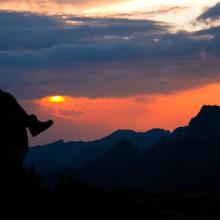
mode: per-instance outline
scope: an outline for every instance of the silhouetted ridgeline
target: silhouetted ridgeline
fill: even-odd
[[[220,106],[204,106],[198,114],[190,121],[189,126],[178,128],[172,133],[159,129],[155,129],[145,133],[137,133],[133,131],[120,130],[100,140],[92,142],[75,142],[65,143],[61,141],[52,144],[31,149],[25,163],[37,162],[37,167],[41,172],[41,178],[36,172],[34,166],[28,170],[23,169],[21,162],[23,155],[13,151],[1,160],[1,200],[11,208],[15,206],[22,209],[25,207],[35,212],[37,207],[38,212],[47,211],[54,214],[59,211],[64,215],[76,213],[99,214],[103,211],[120,214],[120,216],[136,216],[140,214],[149,217],[176,219],[199,219],[219,216],[220,200],[220,112]],[[52,184],[56,183],[53,189],[48,189],[42,181]],[[11,163],[11,154],[15,156],[17,164]],[[2,142],[15,147],[9,143],[14,143],[13,137],[10,141]],[[73,163],[77,157],[83,161]],[[25,131],[22,137],[27,141]]]
[[[116,186],[149,190],[157,190],[210,185],[220,183],[220,112],[220,107],[214,106],[204,106],[196,117],[191,120],[187,127],[176,129],[173,133],[163,137],[160,141],[145,152],[134,153],[132,158],[128,159],[131,161],[126,167],[127,159],[125,155],[127,155],[126,148],[124,147],[120,149],[113,155],[111,151],[106,152],[103,157],[93,161],[80,169],[80,173],[88,179],[93,181],[103,186]],[[119,155],[121,156],[120,166],[125,167],[121,173],[120,170],[114,162]],[[125,151],[124,155],[119,151]]]
[[[117,187],[146,190],[157,190],[197,186],[202,186],[216,184],[220,184],[220,107],[216,106],[203,106],[199,113],[190,122],[188,126],[175,129],[173,133],[160,129],[154,129],[144,133],[139,133],[128,130],[120,130],[100,140],[89,142],[72,142],[66,143],[60,141],[50,145],[32,148],[25,162],[30,166],[33,163],[45,179],[51,184],[53,181],[58,180],[58,176],[70,169],[74,169],[74,174],[75,178],[88,181],[103,187]]]
[[[94,141],[90,142],[81,142],[83,141],[75,142],[70,142],[66,143],[61,140],[51,144],[43,146],[38,146],[30,149],[27,157],[25,162],[30,168],[34,163],[36,168],[39,172],[51,172],[59,170],[57,169],[72,168],[74,169],[82,167],[89,162],[92,161],[101,156],[121,140],[125,139],[143,151],[147,150],[152,146],[159,142],[160,138],[170,134],[169,132],[162,129],[153,129],[147,132],[137,132],[130,130],[119,130],[99,140]]]

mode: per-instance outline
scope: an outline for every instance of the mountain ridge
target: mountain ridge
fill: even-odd
[[[142,146],[147,144],[142,138],[147,136],[144,132],[140,133],[130,130],[118,130],[107,136],[102,139],[91,142],[89,147],[82,142],[78,148],[84,147],[84,151],[82,151],[75,157],[63,164],[63,169],[70,168],[77,169],[77,178],[88,181],[103,187],[119,187],[146,190],[159,190],[193,186],[197,185],[214,184],[212,183],[220,184],[220,178],[219,174],[220,170],[220,107],[212,106],[203,106],[197,115],[191,119],[187,126],[177,128],[171,133],[164,130],[150,130],[147,134],[151,134],[158,131],[165,135],[159,135],[156,143],[148,146],[147,151],[130,142],[136,139],[136,143],[143,141]],[[129,134],[126,140],[123,138],[125,134]]]
[[[157,143],[162,136],[169,135],[171,132],[161,129],[152,129],[148,131],[144,132],[138,132],[131,130],[120,129],[100,139],[88,142],[80,141],[74,141],[64,142],[63,140],[59,140],[53,143],[47,145],[43,145],[30,148],[25,163],[29,168],[34,164],[39,172],[45,172],[52,171],[53,164],[49,163],[54,163],[55,168],[58,165],[55,164],[60,164],[61,169],[64,169],[65,167],[72,168],[80,168],[85,164],[99,157],[104,153],[111,147],[116,144],[120,141],[125,139],[132,142],[133,145],[137,146],[141,150],[147,150],[151,146]],[[42,166],[48,163],[49,170],[46,166]]]
[[[121,156],[121,164],[124,164],[123,172],[118,172],[118,168],[114,166],[114,160],[119,157],[121,153],[113,155],[109,151],[105,153],[104,158],[100,158],[85,166],[81,171],[82,178],[85,178],[101,186],[110,187],[120,187],[137,188],[147,190],[156,190],[205,185],[214,184],[220,184],[220,178],[219,174],[220,170],[220,120],[215,120],[216,116],[220,118],[220,108],[209,106],[205,106],[201,110],[189,123],[189,125],[185,127],[181,127],[174,131],[170,136],[166,136],[160,139],[160,141],[148,151],[144,153],[137,154],[129,159],[134,162],[131,167],[130,164],[125,165],[126,161]],[[203,136],[203,131],[209,131],[210,135],[205,138]],[[215,117],[213,117],[213,111],[216,113]],[[109,169],[109,164],[111,164],[111,169]],[[107,170],[103,169],[108,166]],[[204,118],[208,120],[203,121]]]

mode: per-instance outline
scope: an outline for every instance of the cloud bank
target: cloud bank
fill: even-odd
[[[220,18],[220,2],[218,3],[214,6],[210,8],[209,8],[202,13],[198,18],[198,20],[215,20]]]
[[[31,99],[54,94],[63,94],[73,96],[83,96],[95,98],[100,97],[124,97],[143,94],[165,94],[196,87],[220,80],[220,50],[219,46],[220,36],[220,27],[211,28],[196,32],[183,32],[171,33],[169,24],[148,20],[113,18],[96,18],[77,16],[66,17],[61,15],[50,16],[27,13],[0,12],[0,87],[17,93],[18,97]]]
[[[92,9],[95,8],[106,7],[110,5],[122,3],[132,1],[130,0],[104,0],[106,1],[98,0],[85,0],[81,1],[77,0],[1,0],[0,7],[0,9],[5,10],[27,11],[32,12],[51,13],[53,14],[61,12],[61,11],[66,13],[71,12],[82,10]]]

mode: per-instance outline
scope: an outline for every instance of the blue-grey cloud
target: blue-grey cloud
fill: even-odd
[[[60,26],[62,22],[58,19],[56,17],[52,17],[28,13],[11,12],[1,11],[0,14],[0,28],[25,28],[35,28],[33,29],[40,28],[51,28]]]
[[[209,8],[201,14],[198,18],[198,20],[215,20],[219,18],[220,18],[220,2],[218,3],[214,6],[210,8]]]
[[[99,40],[104,40],[107,38],[127,37],[139,33],[152,33],[166,30],[167,25],[158,22],[138,20],[120,19],[98,19],[82,17],[77,17],[77,16],[66,19],[62,19],[61,17],[52,17],[35,15],[28,13],[24,14],[20,13],[0,13],[0,50],[17,49],[39,49],[48,47],[59,44],[70,43],[86,44],[87,43]],[[77,25],[71,25],[66,23],[69,22],[81,22]]]
[[[169,33],[169,25],[153,21],[107,18],[93,18],[72,16],[71,18],[64,18],[58,16],[52,17],[40,15],[9,13],[0,13],[0,23],[7,19],[7,26],[0,27],[0,87],[16,92],[21,97],[27,97],[31,98],[60,93],[69,95],[97,97],[104,96],[128,96],[145,93],[168,93],[183,89],[191,88],[220,80],[220,51],[219,46],[220,36],[219,27],[192,33],[185,32]]]

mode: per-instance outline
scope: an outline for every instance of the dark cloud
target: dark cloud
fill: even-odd
[[[210,8],[209,8],[201,14],[198,18],[198,20],[215,20],[219,18],[220,18],[220,2],[218,3],[214,6]]]
[[[98,40],[104,40],[107,38],[120,38],[129,36],[140,33],[152,33],[166,30],[167,25],[158,22],[138,20],[120,19],[98,19],[82,17],[77,17],[77,16],[64,19],[60,17],[52,17],[35,15],[28,13],[24,14],[18,13],[0,13],[0,24],[5,24],[0,27],[0,50],[9,50],[28,49],[26,50],[34,49],[38,50],[42,48],[45,48],[60,44],[71,43],[84,44],[94,42]],[[75,22],[73,25],[69,24],[66,22]]]
[[[44,28],[51,28],[60,26],[63,22],[56,18],[57,17],[52,17],[34,14],[29,13],[9,12],[4,11],[0,11],[0,26],[1,30],[3,28],[35,28],[33,29],[39,28],[43,29]]]
[[[205,30],[193,33],[181,32],[173,34],[169,32],[169,26],[163,23],[141,20],[79,17],[75,16],[67,18],[42,16],[29,14],[1,13],[0,18],[0,23],[8,18],[8,26],[0,27],[0,87],[13,91],[21,97],[27,97],[31,98],[60,93],[68,95],[96,97],[113,96],[127,96],[148,93],[169,93],[179,90],[197,87],[207,83],[220,80],[220,74],[219,70],[220,64],[220,52],[219,45],[220,37],[218,28]]]

